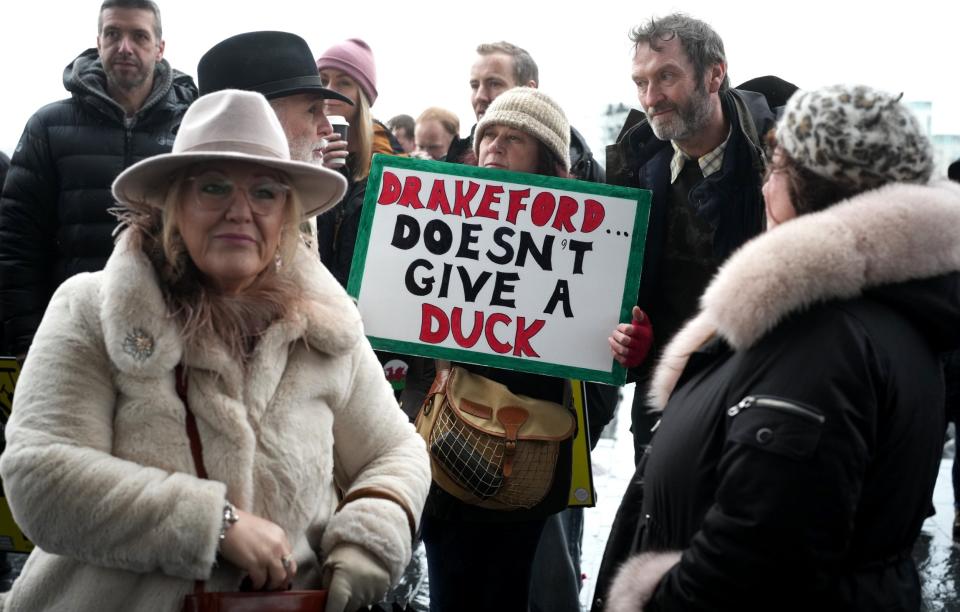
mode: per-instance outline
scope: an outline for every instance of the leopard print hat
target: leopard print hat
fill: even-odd
[[[932,174],[934,163],[931,145],[914,114],[900,102],[900,98],[865,86],[836,85],[813,91],[798,91],[789,99],[777,127],[777,141],[786,153],[801,166],[821,176],[861,190],[873,189],[889,182],[926,183]]]

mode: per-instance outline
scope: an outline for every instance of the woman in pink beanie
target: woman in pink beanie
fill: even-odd
[[[366,42],[356,38],[351,38],[330,47],[316,61],[323,85],[354,100],[353,106],[334,99],[325,101],[325,112],[328,116],[335,115],[343,116],[350,124],[347,149],[348,153],[349,178],[353,180],[367,179],[373,153],[393,153],[387,130],[373,119],[370,109],[375,102],[378,94],[376,86],[376,70],[372,51]],[[377,138],[378,127],[383,134],[383,138]]]
[[[370,109],[377,97],[376,72],[372,50],[363,40],[351,38],[330,47],[316,61],[323,86],[342,94],[353,101],[353,106],[341,101],[331,99],[325,100],[324,111],[327,116],[343,116],[349,124],[345,148],[337,148],[339,137],[336,133],[328,137],[331,146],[324,155],[347,158],[343,171],[348,181],[348,191],[340,205],[327,214],[317,218],[321,260],[343,286],[347,284],[365,191],[373,153],[400,154],[402,149],[384,125],[374,119]]]

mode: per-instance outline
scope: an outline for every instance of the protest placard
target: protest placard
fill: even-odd
[[[648,191],[508,171],[381,155],[374,157],[347,291],[357,299],[367,335],[375,349],[622,385],[626,371],[612,358],[607,339],[618,322],[628,322],[639,284],[650,199]]]

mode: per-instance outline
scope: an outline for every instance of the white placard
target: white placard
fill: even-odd
[[[627,320],[638,288],[650,192],[536,175],[385,156],[377,156],[368,186],[349,286],[358,301],[366,332],[375,348],[619,384],[626,374],[612,358],[606,338],[620,321]]]

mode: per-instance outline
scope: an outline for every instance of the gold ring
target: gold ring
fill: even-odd
[[[289,569],[290,566],[293,560],[293,554],[289,554],[281,557],[281,562],[284,569]]]

